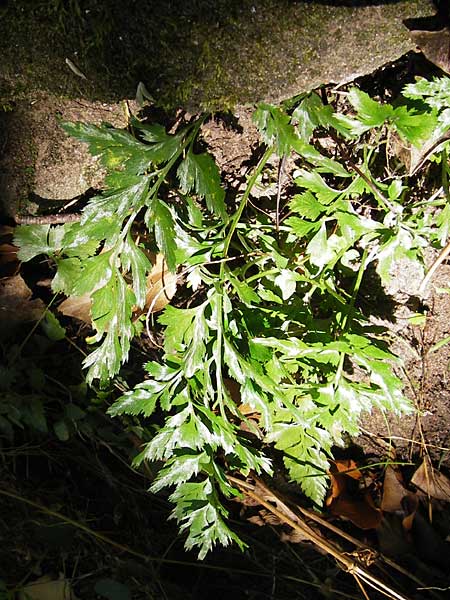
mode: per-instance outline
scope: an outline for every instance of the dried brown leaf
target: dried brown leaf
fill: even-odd
[[[416,495],[412,494],[408,494],[403,500],[402,505],[405,515],[402,521],[402,525],[404,530],[408,533],[411,531],[419,506],[419,501]]]
[[[177,275],[168,271],[166,263],[162,254],[158,254],[154,265],[150,273],[147,278],[147,289],[146,302],[144,311],[152,313],[162,311],[171,300],[176,293],[177,281]]]
[[[152,270],[147,278],[147,293],[145,311],[150,310],[152,312],[157,312],[163,309],[170,301],[174,295],[176,290],[177,276],[167,270],[163,255],[159,254],[155,257],[155,263]],[[70,296],[59,305],[58,310],[66,316],[78,319],[90,325],[91,323],[91,294],[88,293],[78,297]]]
[[[363,530],[376,529],[381,522],[382,512],[374,506],[373,501],[369,493],[366,493],[363,498],[353,497],[346,493],[344,493],[333,501],[330,507],[331,513],[335,515],[349,520],[358,527]]]
[[[44,576],[26,585],[19,593],[19,600],[76,600],[69,580],[63,579],[52,580],[49,576]]]
[[[12,244],[8,243],[2,243],[0,246],[0,265],[7,264],[13,262],[19,262],[17,256],[18,248]]]
[[[309,541],[309,538],[303,534],[298,530],[292,530],[288,532],[282,531],[280,535],[280,541],[284,542],[295,543],[304,543]]]
[[[360,471],[359,471],[355,462],[350,459],[340,459],[332,461],[329,476],[330,476],[331,486],[329,494],[326,500],[326,505],[329,506],[340,496],[346,492],[350,482],[348,478],[355,480],[359,480],[362,476]]]
[[[418,488],[429,496],[436,499],[450,502],[450,479],[432,466],[429,459],[426,457],[420,466],[413,475],[411,482]]]
[[[41,318],[46,308],[44,303],[39,299],[32,299],[32,292],[20,275],[15,275],[11,277],[6,277],[0,280],[0,321],[2,327],[6,327],[23,322],[36,321]]]
[[[381,505],[382,511],[389,512],[397,512],[403,510],[402,501],[409,493],[404,486],[402,477],[400,472],[389,465],[385,472],[383,487],[383,493]]]
[[[353,479],[358,480],[362,477],[361,473],[359,470],[355,461],[351,459],[340,459],[332,461],[335,468],[337,472],[347,476]]]
[[[78,319],[90,325],[91,325],[91,301],[90,294],[87,293],[81,296],[70,296],[63,301],[58,307],[58,311],[66,316]]]

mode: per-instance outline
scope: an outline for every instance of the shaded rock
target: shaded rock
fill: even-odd
[[[26,213],[30,211],[29,199],[33,197],[50,200],[70,200],[83,194],[88,190],[99,186],[103,178],[103,172],[96,159],[89,154],[87,146],[67,136],[59,125],[59,121],[81,121],[97,124],[106,121],[117,127],[124,127],[127,123],[123,104],[108,105],[103,103],[63,99],[44,94],[37,94],[33,100],[20,102],[15,110],[1,116],[1,136],[3,140],[3,154],[0,158],[0,195],[3,213],[12,216],[23,207]]]

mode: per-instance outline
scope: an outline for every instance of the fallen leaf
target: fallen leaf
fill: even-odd
[[[361,473],[358,469],[356,463],[350,459],[341,459],[332,461],[329,476],[330,476],[331,486],[330,493],[326,501],[326,505],[330,506],[339,496],[347,491],[348,483],[347,477],[358,481],[361,477]]]
[[[380,524],[382,517],[382,512],[374,504],[370,495],[367,491],[362,498],[354,497],[347,493],[343,493],[337,498],[333,502],[330,506],[330,512],[335,515],[349,520],[359,528],[363,530],[376,529]]]
[[[330,479],[331,485],[330,492],[326,500],[326,505],[329,506],[346,491],[347,487],[347,483],[345,478],[342,474],[329,472]]]
[[[4,278],[0,280],[0,322],[2,325],[2,329],[24,322],[35,321],[39,320],[42,316],[46,308],[44,303],[39,299],[32,299],[32,292],[20,275]]]
[[[121,583],[110,578],[105,578],[96,582],[94,589],[96,594],[108,600],[131,600],[131,593],[129,587]]]
[[[419,501],[416,495],[409,494],[403,498],[402,505],[405,516],[403,517],[402,524],[404,530],[408,533],[411,531],[417,511],[419,507]]]
[[[388,465],[385,471],[383,487],[383,494],[381,504],[381,510],[385,512],[398,512],[403,511],[402,500],[411,493],[404,487],[402,477],[400,472],[389,465]]]
[[[86,293],[81,296],[70,296],[63,301],[58,307],[58,311],[66,316],[78,319],[90,325],[91,323],[91,301],[90,294]]]
[[[18,595],[19,600],[76,600],[75,596],[72,591],[70,581],[63,578],[55,580],[53,580],[48,576],[44,576],[28,584],[22,588]]]
[[[330,471],[331,489],[326,504],[332,514],[349,520],[358,527],[363,530],[374,529],[378,526],[382,518],[382,514],[380,510],[376,508],[370,495],[367,491],[363,496],[357,487],[357,482],[362,476],[355,462],[351,459],[333,460]]]
[[[148,312],[152,313],[161,311],[171,300],[175,294],[177,285],[177,275],[169,271],[163,255],[159,253],[156,257],[155,262],[151,271],[147,278],[147,292],[144,312]]]
[[[340,459],[338,460],[334,460],[333,464],[338,472],[343,475],[345,475],[353,479],[357,480],[361,479],[362,475],[358,468],[356,463],[351,459]]]
[[[232,400],[237,406],[241,405],[241,401],[240,384],[233,380],[229,378],[224,378],[223,381],[225,387],[229,393]]]
[[[7,226],[0,225],[0,277],[7,277],[15,275],[18,271],[20,263],[17,257],[18,248],[12,243],[14,229]]]
[[[12,244],[8,243],[2,243],[0,246],[0,265],[7,264],[13,262],[18,262],[17,256],[18,248]]]
[[[147,289],[146,302],[144,310],[134,312],[141,314],[149,310],[151,313],[160,311],[170,302],[176,291],[177,275],[168,271],[162,253],[155,256],[155,263],[147,278]],[[91,294],[88,293],[78,297],[70,296],[61,303],[58,307],[59,312],[69,317],[76,318],[90,325],[91,325]]]
[[[432,466],[429,459],[425,458],[420,466],[413,475],[411,482],[424,493],[435,499],[450,502],[450,479]]]
[[[403,559],[407,556],[416,554],[414,548],[410,540],[405,537],[405,532],[402,525],[402,520],[400,516],[396,514],[388,514],[384,515],[377,529],[377,535],[379,544],[379,548],[382,553],[390,557]]]

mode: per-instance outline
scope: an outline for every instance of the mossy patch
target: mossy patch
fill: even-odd
[[[404,0],[382,4],[360,1],[335,3],[279,0],[251,0],[131,1],[125,4],[119,0],[104,2],[98,0],[40,1],[17,0],[6,4],[1,13],[0,52],[2,56],[0,101],[6,103],[12,98],[24,97],[36,89],[70,97],[81,97],[108,102],[134,96],[138,82],[143,81],[157,101],[165,107],[183,106],[190,109],[225,109],[237,103],[252,103],[259,100],[278,100],[325,82],[347,80],[354,74],[368,73],[374,68],[397,58],[413,46],[402,23],[403,18],[431,15],[433,11],[431,0]],[[67,58],[88,78],[82,79],[68,66]]]

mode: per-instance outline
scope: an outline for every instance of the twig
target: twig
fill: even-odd
[[[279,235],[280,217],[280,211],[281,195],[283,179],[284,174],[286,165],[287,157],[288,156],[284,155],[279,160],[278,173],[277,188],[276,209],[276,213],[275,224],[277,237]]]
[[[71,213],[66,214],[55,214],[39,216],[21,215],[15,215],[14,218],[15,222],[20,225],[48,224],[57,224],[62,223],[77,222],[81,220],[81,214]]]
[[[433,263],[428,272],[421,283],[419,288],[419,292],[421,295],[424,293],[427,286],[430,281],[438,268],[446,259],[450,253],[450,242],[449,241],[445,247],[442,250],[439,255]]]

